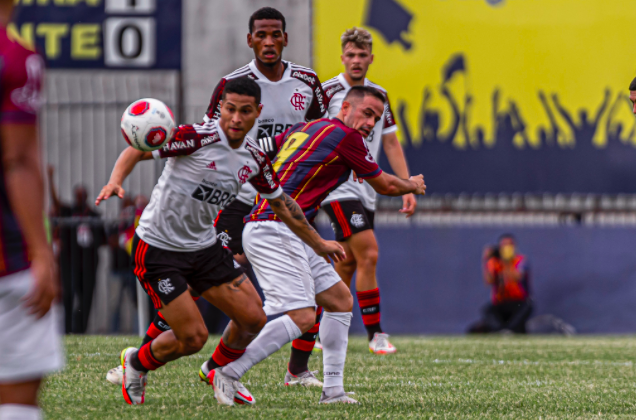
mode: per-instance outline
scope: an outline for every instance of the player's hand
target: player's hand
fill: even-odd
[[[345,252],[343,248],[338,242],[334,241],[327,241],[323,240],[314,250],[316,254],[324,258],[330,264],[332,259],[335,262],[340,262],[345,260],[346,256]]]
[[[408,180],[415,184],[415,188],[413,192],[413,194],[420,195],[425,195],[426,190],[426,186],[424,182],[424,178],[422,174],[414,176],[411,176]]]
[[[115,195],[122,199],[124,198],[125,191],[120,184],[118,185],[110,183],[103,187],[100,193],[96,198],[95,205],[98,206],[102,201],[106,200],[112,196]]]
[[[37,318],[41,318],[48,313],[51,307],[52,303],[57,297],[59,292],[57,272],[57,266],[51,249],[48,247],[43,252],[33,255],[31,266],[31,273],[33,277],[33,282],[30,291],[21,299],[28,310],[30,314],[34,314]]]
[[[403,208],[399,210],[399,212],[405,214],[407,218],[411,217],[414,213],[416,208],[417,202],[415,196],[412,194],[407,194],[403,196],[402,195],[403,203]]]
[[[356,173],[354,172],[356,171],[352,171],[353,181],[362,184],[364,180],[362,178],[358,178]]]

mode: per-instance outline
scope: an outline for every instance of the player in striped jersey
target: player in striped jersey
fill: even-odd
[[[243,233],[244,249],[256,273],[266,298],[264,309],[267,315],[285,314],[268,323],[239,359],[214,371],[215,396],[220,403],[232,405],[233,385],[253,366],[311,328],[315,324],[316,303],[325,309],[320,329],[323,346],[324,384],[320,403],[357,403],[344,392],[343,375],[353,300],[349,290],[330,264],[316,254],[280,222],[277,208],[280,204],[261,198],[246,220],[246,226]],[[406,180],[382,172],[366,147],[363,138],[368,136],[383,114],[385,98],[378,90],[369,87],[355,86],[348,92],[337,118],[297,124],[277,140],[279,151],[274,162],[283,190],[296,201],[309,222],[315,217],[322,202],[328,194],[348,179],[352,169],[379,193],[397,196],[411,193],[424,194],[426,188],[422,174]]]
[[[350,286],[354,274],[357,270],[355,287],[363,322],[368,334],[370,352],[377,354],[393,354],[396,350],[380,326],[380,293],[376,277],[376,267],[378,255],[378,245],[373,229],[373,225],[376,202],[376,193],[372,186],[352,177],[328,196],[322,203],[323,208],[330,218],[337,240],[343,244],[347,253],[347,260],[336,264],[336,270],[345,283]],[[331,117],[337,115],[344,98],[351,87],[362,85],[377,88],[385,97],[385,108],[381,119],[365,139],[366,144],[375,160],[379,161],[381,145],[384,150],[394,173],[403,178],[408,178],[409,172],[403,151],[396,136],[397,128],[386,91],[366,78],[369,66],[373,61],[371,34],[363,28],[354,28],[346,30],[341,38],[342,49],[343,53],[341,57],[346,71],[324,83],[324,88],[330,100],[329,113]],[[403,195],[403,208],[399,211],[409,217],[414,213],[416,205],[415,197],[411,194]]]

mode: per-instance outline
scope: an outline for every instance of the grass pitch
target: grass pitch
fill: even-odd
[[[108,369],[118,365],[119,351],[126,346],[139,344],[140,339],[136,337],[71,336],[66,338],[68,364],[65,370],[49,379],[42,395],[42,403],[48,419],[180,419],[221,417],[225,419],[382,419],[386,418],[441,419],[636,419],[636,384],[633,360],[636,353],[636,337],[579,337],[575,338],[547,337],[393,337],[392,341],[400,351],[390,356],[369,355],[365,338],[351,337],[345,375],[345,389],[354,392],[361,406],[318,405],[320,390],[283,386],[282,382],[289,353],[289,345],[247,373],[243,380],[258,401],[254,407],[219,407],[214,398],[212,389],[198,380],[197,373],[200,365],[208,358],[219,339],[212,336],[200,354],[180,359],[150,374],[145,405],[132,407],[125,404],[120,389],[106,382],[105,375]],[[313,353],[309,368],[322,370],[320,353]]]

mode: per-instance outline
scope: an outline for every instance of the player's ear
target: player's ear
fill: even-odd
[[[368,64],[372,64],[374,59],[374,54],[371,54],[370,57],[370,63]]]
[[[247,45],[251,48],[253,48],[252,40],[252,36],[251,33],[248,33],[247,36]]]
[[[259,117],[262,111],[263,106],[262,104],[258,104],[257,109],[257,118]]]
[[[344,66],[344,54],[341,54],[340,59],[341,57],[341,62]]]
[[[283,34],[284,38],[284,47],[287,47],[288,43],[288,35],[285,31]]]

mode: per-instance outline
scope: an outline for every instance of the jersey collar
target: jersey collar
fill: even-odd
[[[346,77],[345,79],[344,73],[340,73],[337,77],[339,82],[340,82],[345,89],[346,90],[348,91],[351,87],[348,83]],[[369,80],[365,77],[363,85],[366,86],[368,86]]]
[[[260,81],[268,83],[279,83],[290,77],[291,71],[290,61],[281,60],[285,68],[282,78],[277,82],[273,82],[271,81],[259,71],[255,63],[256,59],[253,59],[249,64],[250,69],[256,76]]]

